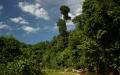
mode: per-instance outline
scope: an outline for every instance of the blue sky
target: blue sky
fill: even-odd
[[[15,37],[19,40],[26,43],[33,44],[37,43],[41,41],[48,40],[52,39],[53,36],[58,35],[58,30],[56,24],[57,20],[63,16],[60,14],[59,7],[62,5],[66,5],[70,7],[71,11],[69,14],[73,19],[75,16],[80,14],[82,10],[82,6],[83,0],[0,0],[0,35],[11,35]],[[74,29],[74,26],[72,22],[68,20],[67,25],[68,30],[70,30]]]

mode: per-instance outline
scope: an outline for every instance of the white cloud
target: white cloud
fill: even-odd
[[[0,29],[3,29],[8,27],[8,25],[7,25],[2,22],[0,22]]]
[[[40,30],[40,28],[36,28],[29,26],[22,26],[22,29],[28,33],[32,33],[36,32]]]
[[[20,7],[22,11],[29,13],[37,17],[38,18],[44,19],[45,20],[49,20],[48,12],[43,8],[41,6],[39,3],[31,4],[27,2],[19,2],[18,6]]]
[[[72,18],[73,18],[78,15],[80,15],[82,11],[82,7],[84,0],[66,0],[65,5],[69,6],[71,11],[69,14]]]
[[[15,17],[17,18],[10,18],[11,21],[15,23],[24,24],[29,24],[24,18],[20,17]]]

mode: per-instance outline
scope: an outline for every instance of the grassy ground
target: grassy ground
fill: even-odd
[[[74,73],[66,72],[68,73],[60,72],[49,72],[44,75],[76,75]]]
[[[76,75],[78,73],[74,72],[76,73],[70,72],[66,72],[59,70],[46,70],[45,72],[44,70],[44,75]],[[102,74],[97,74],[94,72],[87,72],[84,74],[80,74],[83,75],[100,75]],[[108,74],[107,73],[107,75],[108,75]]]
[[[58,72],[49,72],[44,75],[77,75],[75,73],[67,72],[68,73]],[[104,75],[102,74],[98,74],[90,72],[91,73],[81,74],[84,75]],[[108,74],[107,73],[107,75],[108,75]]]

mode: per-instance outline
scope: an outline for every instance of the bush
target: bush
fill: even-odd
[[[0,75],[42,75],[42,73],[40,69],[34,65],[30,64],[30,63],[20,60],[12,62],[11,62],[6,65],[4,64],[0,64]]]

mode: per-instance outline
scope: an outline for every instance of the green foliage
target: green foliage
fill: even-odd
[[[35,59],[36,55],[35,56],[35,51],[34,51],[30,48],[28,48],[32,46],[28,46],[23,43],[20,42],[15,39],[16,38],[10,37],[1,36],[0,39],[0,47],[1,45],[0,50],[0,75],[40,75],[42,74],[41,70],[41,66],[40,63],[37,62],[37,59]]]
[[[76,29],[80,30],[83,29],[82,23],[82,19],[81,15],[74,17],[74,19],[72,19],[72,23],[73,21],[76,26]]]
[[[29,63],[29,61],[16,60],[16,61],[8,63],[6,67],[3,63],[2,65],[1,63],[0,68],[1,69],[0,74],[5,75],[40,75],[41,74],[40,69],[38,71],[36,67]],[[3,68],[2,69],[2,67],[3,67]]]
[[[118,68],[119,66],[119,54],[116,54],[120,52],[119,49],[119,34],[120,36],[119,29],[119,7],[118,3],[112,0],[109,0],[109,3],[106,3],[106,0],[105,1],[89,0],[85,0],[83,7],[83,11],[81,15],[76,16],[72,21],[74,22],[76,26],[75,30],[72,31],[68,33],[66,37],[66,26],[65,20],[60,19],[57,23],[59,29],[60,35],[59,35],[52,40],[49,44],[50,45],[49,49],[45,49],[46,51],[44,52],[42,61],[44,61],[45,65],[48,65],[50,69],[51,68],[59,68],[76,67],[80,65],[84,65],[85,67],[94,66],[92,67],[96,66],[98,70],[99,69],[105,68],[104,70],[108,69],[110,67],[114,68]],[[69,9],[65,7],[61,7],[60,9],[62,14],[68,14],[69,10]],[[104,66],[99,66],[102,64]],[[67,44],[66,42],[67,39]]]
[[[12,37],[0,37],[0,63],[4,63],[11,62],[15,59],[18,59],[19,55],[23,54],[22,53],[21,50],[20,50],[22,45],[19,44],[21,43],[14,38]]]
[[[88,49],[86,53],[87,55],[87,59],[89,59],[89,63],[91,66],[92,62],[95,62],[97,67],[99,70],[99,71],[103,68],[105,68],[104,72],[107,68],[111,67],[114,68],[118,68],[119,66],[118,62],[119,63],[118,59],[119,55],[116,53],[120,53],[119,48],[119,39],[120,35],[119,30],[120,30],[119,23],[120,25],[119,16],[120,18],[119,11],[120,13],[119,9],[120,7],[118,2],[117,4],[115,0],[109,0],[106,2],[107,0],[101,0],[103,1],[95,0],[85,0],[83,7],[83,10],[82,15],[81,15],[84,27],[84,31],[90,40],[94,42],[89,43],[88,41],[88,44],[87,49]],[[101,64],[105,65],[107,66],[100,66]],[[116,46],[116,42],[117,44],[117,49]]]

